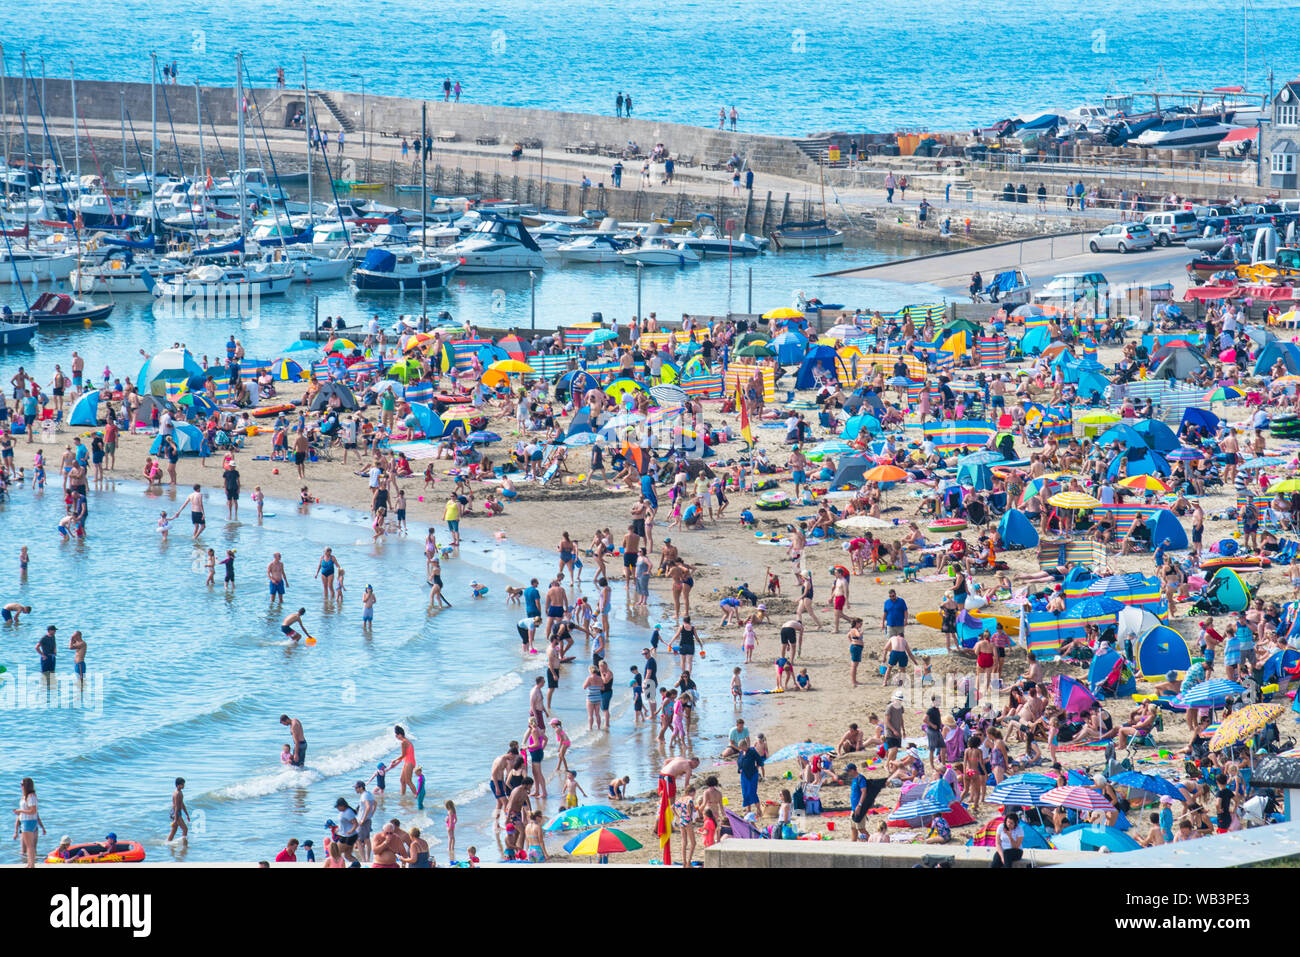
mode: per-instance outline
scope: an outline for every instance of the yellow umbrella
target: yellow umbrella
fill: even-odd
[[[509,374],[528,374],[536,372],[530,365],[525,362],[513,359],[505,359],[492,363],[488,368],[493,371]]]
[[[1273,384],[1293,384],[1300,383],[1300,375],[1286,375],[1273,380],[1272,379]]]
[[[1060,508],[1077,509],[1093,508],[1101,504],[1099,500],[1088,493],[1068,491],[1063,491],[1048,499],[1049,504]]]
[[[1083,424],[1112,424],[1121,421],[1121,416],[1110,412],[1102,411],[1096,411],[1085,414],[1076,420]]]
[[[1211,751],[1220,751],[1247,740],[1285,712],[1287,706],[1282,703],[1263,703],[1249,705],[1235,711],[1221,722],[1217,730],[1211,739],[1209,746]]]
[[[823,345],[830,346],[837,349],[841,344],[840,340],[833,337],[827,337],[825,336],[818,339],[815,344],[818,345]]]
[[[863,356],[863,354],[857,346],[843,346],[837,350],[841,358],[849,359]]]
[[[1170,492],[1169,486],[1157,477],[1150,475],[1135,475],[1121,480],[1119,484],[1126,487],[1146,491]]]
[[[782,307],[763,314],[761,318],[766,319],[803,319],[803,313],[791,307]]]
[[[415,333],[408,341],[403,351],[409,352],[420,348],[429,342],[434,341],[435,336],[425,333]]]

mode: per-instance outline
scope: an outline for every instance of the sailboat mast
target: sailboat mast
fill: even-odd
[[[204,178],[206,166],[205,161],[204,142],[201,109],[201,98],[199,85],[196,81],[195,86],[196,108],[196,123],[198,128],[199,140],[199,166],[195,176],[195,184]]]
[[[312,119],[312,112],[310,108],[310,95],[307,72],[307,62],[304,54],[303,58],[304,95],[303,119],[306,139],[307,181],[307,203],[309,227],[312,231],[312,245],[314,250],[314,227],[313,190]]]
[[[24,191],[25,195],[24,214],[24,228],[29,246],[31,242],[30,230],[31,168],[31,162],[32,158],[28,122],[28,74],[25,50],[21,57],[23,98],[22,113],[22,118],[24,149]]]
[[[0,122],[3,126],[4,146],[3,162],[8,166],[10,144],[6,90],[7,68],[5,61],[3,44],[0,44]]]
[[[245,165],[245,137],[243,99],[243,63],[242,54],[236,54],[236,103],[238,142],[237,161],[239,174],[240,239],[243,240],[246,232],[246,197],[244,171]],[[241,243],[240,261],[242,265],[244,255]]]
[[[421,240],[422,252],[427,246],[427,211],[428,207],[427,192],[427,182],[424,146],[427,135],[427,103],[422,101],[420,153],[421,159],[421,220],[422,236]]]
[[[124,89],[119,91],[120,105],[120,119],[123,177],[129,176],[129,169],[127,161],[126,132],[126,115],[124,93]]]
[[[156,157],[158,148],[157,127],[157,101],[156,92],[157,72],[156,53],[151,53],[151,149],[149,183],[148,183],[151,200],[150,207],[151,231],[157,234],[157,209],[153,199],[156,186]]]
[[[74,146],[75,166],[78,188],[80,188],[81,176],[77,105],[75,73],[75,61],[70,61],[70,74],[72,105],[72,117],[74,128]]]

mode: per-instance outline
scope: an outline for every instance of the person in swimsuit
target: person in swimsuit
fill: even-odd
[[[527,860],[534,863],[541,863],[549,860],[545,845],[543,822],[544,816],[541,811],[534,811],[529,818],[525,831],[525,836]]]
[[[309,634],[302,620],[302,615],[306,613],[304,607],[286,617],[283,621],[281,627],[281,632],[295,642],[305,636],[310,644],[314,644],[316,639]],[[295,630],[294,625],[302,629],[301,635]]]
[[[341,569],[330,547],[326,547],[322,556],[318,563],[318,568],[315,576],[322,581],[324,597],[328,600],[335,596],[334,579],[337,570]]]
[[[996,662],[996,648],[987,633],[983,633],[975,648],[978,678],[977,688],[982,685],[987,691],[990,687],[993,673]]]
[[[399,860],[409,868],[432,868],[434,865],[431,859],[428,843],[422,839],[420,828],[412,827],[410,833],[410,839],[407,856],[399,856]]]
[[[402,726],[398,725],[394,727],[394,734],[398,741],[401,749],[399,756],[388,765],[389,772],[400,762],[402,766],[400,778],[401,787],[400,796],[404,796],[408,787],[414,796],[416,790],[413,779],[413,775],[415,767],[414,748],[413,744],[406,736],[406,732]]]
[[[543,767],[547,738],[541,726],[536,717],[530,717],[528,727],[524,741],[524,749],[528,753],[532,773],[536,782],[531,796],[545,799],[547,795]]]
[[[293,745],[293,756],[289,763],[295,767],[304,767],[307,744],[301,721],[296,718],[291,718],[286,714],[282,714],[278,722],[283,726],[289,727]]]

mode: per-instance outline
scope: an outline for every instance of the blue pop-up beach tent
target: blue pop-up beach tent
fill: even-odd
[[[202,432],[195,426],[184,423],[177,423],[174,427],[174,438],[178,449],[181,454],[198,454],[203,436]],[[160,454],[162,443],[162,435],[157,435],[150,447],[150,454]]]
[[[1179,447],[1179,443],[1175,434],[1166,424],[1157,419],[1139,419],[1132,427],[1132,431],[1138,433],[1150,448],[1161,453],[1166,453]]]
[[[816,384],[813,371],[819,363],[824,371],[834,380],[842,382],[850,378],[841,358],[832,347],[824,345],[812,346],[803,358],[796,380],[795,388],[800,390],[813,388]]]
[[[1124,658],[1115,651],[1111,651],[1100,655],[1095,656],[1089,667],[1088,678],[1089,687],[1095,694],[1109,675],[1117,662],[1122,662]],[[1130,673],[1126,678],[1122,672],[1118,686],[1115,690],[1115,697],[1123,697],[1133,694],[1136,688],[1136,681]]]
[[[1169,476],[1172,470],[1164,456],[1160,453],[1147,448],[1144,443],[1139,443],[1139,447],[1126,449],[1122,456],[1116,456],[1111,462],[1107,470],[1108,479],[1113,480],[1118,477],[1121,460],[1127,461],[1127,475],[1131,477],[1141,475],[1150,475]]]
[[[1016,509],[1009,509],[1000,519],[998,527],[998,535],[1004,548],[1015,550],[1029,548],[1036,548],[1039,543],[1039,535],[1032,523],[1024,513]]]
[[[68,421],[71,426],[95,426],[99,425],[98,412],[100,394],[98,390],[93,389],[78,399],[70,412]]]
[[[1161,625],[1150,630],[1139,639],[1135,647],[1134,653],[1140,672],[1145,676],[1152,678],[1164,675],[1172,671],[1186,671],[1191,665],[1190,653],[1185,640],[1177,631],[1167,625]]]
[[[870,414],[862,413],[849,418],[840,434],[840,438],[851,440],[857,439],[860,431],[865,427],[869,434],[876,435],[881,434],[882,426],[878,418]]]

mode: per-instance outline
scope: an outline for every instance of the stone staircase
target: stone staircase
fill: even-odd
[[[313,90],[313,94],[324,106],[346,133],[354,133],[357,128],[353,120],[337,104],[328,93]]]
[[[827,168],[848,168],[848,156],[841,152],[841,160],[831,161],[829,157],[829,148],[832,141],[827,137],[812,137],[794,139],[794,145],[810,159],[814,169],[819,165],[823,165]]]

